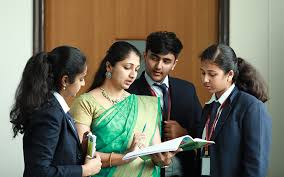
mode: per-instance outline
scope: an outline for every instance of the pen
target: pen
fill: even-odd
[[[142,132],[143,134],[146,128],[147,123],[146,122],[142,130]]]

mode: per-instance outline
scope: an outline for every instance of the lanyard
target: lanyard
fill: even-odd
[[[210,129],[209,131],[209,125],[211,112],[212,110],[208,113],[207,120],[205,125],[206,131],[206,140],[209,141],[210,141],[211,137],[212,137],[213,133],[215,130],[217,124],[220,117],[220,115],[222,111],[226,104],[226,101],[228,100],[225,100],[216,114],[215,118],[214,119],[213,124]],[[205,145],[205,155],[208,155],[208,145]]]

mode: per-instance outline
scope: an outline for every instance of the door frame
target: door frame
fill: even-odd
[[[44,22],[45,16],[45,0],[33,0],[33,54],[44,51],[44,47],[45,40],[44,36],[45,20]],[[230,0],[219,0],[219,9],[218,14],[219,22],[218,41],[219,43],[223,43],[229,45],[229,14]]]

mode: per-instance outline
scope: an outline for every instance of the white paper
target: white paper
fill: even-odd
[[[166,141],[162,143],[147,147],[142,149],[136,150],[132,152],[127,153],[123,158],[123,160],[126,160],[134,158],[141,156],[163,152],[175,151],[179,149],[177,148],[193,145],[192,148],[193,149],[199,148],[208,143],[211,144],[215,142],[211,141],[207,141],[202,139],[197,138],[193,139],[191,136],[187,135],[180,137],[172,140]]]

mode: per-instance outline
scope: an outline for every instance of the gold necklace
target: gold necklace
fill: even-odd
[[[126,98],[125,94],[123,94],[120,98],[116,99],[111,98],[111,96],[109,96],[109,95],[101,86],[100,89],[102,92],[101,92],[104,97],[110,102],[113,104],[115,104],[121,101]]]

